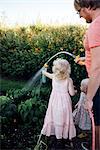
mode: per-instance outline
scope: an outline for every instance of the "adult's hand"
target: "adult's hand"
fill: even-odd
[[[85,57],[80,57],[79,55],[77,56],[76,57],[74,60],[77,64],[81,65],[85,65]]]
[[[93,101],[92,100],[88,100],[86,99],[85,101],[84,108],[90,112],[92,109],[93,105]]]

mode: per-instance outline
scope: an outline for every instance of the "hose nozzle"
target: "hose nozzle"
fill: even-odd
[[[46,62],[43,67],[48,68],[48,64]]]

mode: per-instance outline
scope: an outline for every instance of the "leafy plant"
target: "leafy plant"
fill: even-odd
[[[0,113],[1,117],[2,122],[3,121],[7,120],[5,121],[9,121],[13,120],[17,113],[17,107],[16,106],[11,99],[10,99],[6,96],[0,96],[0,101],[1,111]]]

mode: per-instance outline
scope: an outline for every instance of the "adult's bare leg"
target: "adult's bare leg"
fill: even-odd
[[[100,124],[99,126],[95,126],[95,150],[100,150]]]

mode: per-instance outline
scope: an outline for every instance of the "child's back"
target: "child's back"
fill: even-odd
[[[71,139],[76,136],[76,132],[73,121],[72,112],[72,106],[71,99],[69,93],[70,87],[72,83],[71,84],[71,79],[58,80],[54,78],[52,80],[52,91],[50,97],[48,108],[46,114],[44,125],[42,130],[42,134],[47,135],[45,136],[56,135],[57,140],[58,139],[63,139],[61,138],[67,139],[67,138]],[[72,90],[71,92],[73,92]]]

